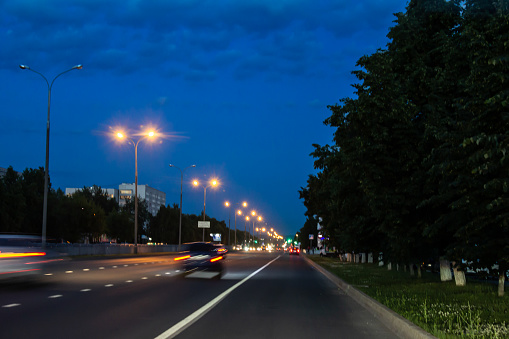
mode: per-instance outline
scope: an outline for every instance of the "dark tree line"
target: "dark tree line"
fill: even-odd
[[[319,173],[309,176],[306,187],[299,191],[307,209],[308,225],[315,225],[319,217],[323,219],[324,234],[337,247],[350,252],[383,252],[385,260],[405,264],[418,264],[431,258],[446,258],[460,265],[465,261],[472,267],[491,267],[496,264],[503,289],[504,272],[509,268],[509,161],[507,153],[509,141],[509,9],[506,0],[413,0],[408,3],[405,13],[397,13],[394,27],[390,28],[388,35],[390,42],[385,48],[359,59],[356,65],[361,69],[354,72],[359,82],[353,85],[357,98],[342,98],[340,103],[329,107],[332,113],[323,123],[336,129],[332,145],[314,145],[315,168]]]
[[[48,241],[77,243],[82,242],[97,243],[103,240],[134,243],[134,201],[129,201],[123,206],[119,206],[118,202],[104,193],[101,187],[95,186],[90,188],[86,187],[67,197],[61,189],[53,190],[50,181],[48,199],[47,236]],[[24,170],[21,174],[16,173],[10,166],[5,176],[0,179],[0,232],[7,233],[41,234],[44,186],[44,168]],[[139,243],[143,243],[142,235],[157,243],[178,244],[179,220],[179,210],[178,205],[171,206],[162,206],[155,217],[149,213],[146,201],[140,200],[138,209]],[[202,241],[202,229],[198,229],[198,221],[202,221],[202,216],[182,214],[182,242]],[[224,242],[228,241],[228,231],[224,221],[219,221],[213,218],[207,218],[211,223],[211,228],[206,230],[205,238],[207,242],[211,240],[209,233],[220,233]],[[239,244],[244,238],[243,232],[238,232],[237,237]],[[231,238],[235,237],[232,231]]]

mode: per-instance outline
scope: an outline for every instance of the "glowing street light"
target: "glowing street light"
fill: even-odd
[[[152,139],[158,134],[154,131],[150,130],[141,134],[136,142],[129,136],[125,132],[121,131],[116,131],[115,135],[117,139],[122,140],[126,139],[130,141],[134,145],[135,151],[135,224],[134,237],[135,253],[137,253],[137,247],[138,241],[137,237],[138,223],[138,192],[137,194],[138,188],[138,160],[137,162],[138,154],[138,145],[140,141],[147,138]]]
[[[247,221],[251,220],[250,219],[249,215],[248,217],[247,215],[245,218],[245,225],[244,240],[245,247],[247,243],[246,239],[247,237]]]
[[[48,188],[49,182],[49,148],[50,126],[50,114],[51,92],[52,87],[54,82],[57,78],[63,74],[76,69],[82,69],[82,65],[80,64],[74,66],[71,68],[60,73],[52,79],[51,84],[46,77],[41,73],[37,71],[32,69],[26,65],[19,65],[20,69],[29,70],[39,75],[46,81],[48,89],[47,121],[46,134],[46,150],[45,165],[44,188],[43,209],[42,232],[41,240],[42,244],[42,248],[45,248],[46,244],[47,215]]]
[[[181,249],[181,234],[182,216],[182,197],[183,177],[183,173],[186,169],[196,167],[196,165],[192,165],[187,167],[183,170],[182,170],[178,167],[172,164],[170,164],[169,167],[173,167],[179,169],[179,170],[181,173],[181,183],[180,198],[179,227],[179,240],[178,251],[182,250]]]
[[[237,245],[237,234],[236,219],[237,215],[241,216],[243,214],[242,210],[237,210],[235,214],[235,219],[234,223],[235,227],[235,248]],[[247,203],[245,202],[243,202],[243,206],[246,207],[247,207]]]
[[[206,189],[209,187],[215,187],[219,185],[219,182],[216,180],[218,179],[213,179],[209,181],[209,185],[205,185],[201,186],[204,188],[204,202],[203,215],[203,219],[205,222],[206,200]],[[200,184],[198,180],[194,180],[193,183],[194,186],[199,186]],[[202,241],[204,241],[204,234],[205,230],[203,227],[203,232]]]

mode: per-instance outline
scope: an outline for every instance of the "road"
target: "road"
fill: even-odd
[[[0,284],[0,338],[248,338],[396,338],[385,326],[307,263],[303,258],[282,253],[253,253],[240,252],[227,254],[226,271],[220,280],[200,272],[184,277],[170,255],[151,257],[75,260],[61,262],[41,285]]]

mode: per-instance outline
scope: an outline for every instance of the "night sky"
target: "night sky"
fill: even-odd
[[[223,203],[245,201],[262,216],[267,225],[286,235],[295,234],[303,225],[305,208],[297,190],[307,185],[308,174],[313,174],[312,144],[332,143],[333,129],[322,124],[331,113],[327,106],[337,104],[341,98],[353,96],[355,62],[364,55],[371,54],[388,43],[386,36],[395,19],[393,13],[404,12],[407,2],[400,0],[321,1],[277,0],[170,0],[164,1],[100,0],[0,0],[0,167],[13,166],[14,170],[44,167],[48,88],[42,76],[18,66],[24,64],[46,76],[50,82],[60,73],[80,63],[84,69],[70,71],[57,78],[52,88],[50,154],[50,176],[53,188],[79,187],[95,185],[115,189],[123,182],[134,183],[134,145],[114,143],[110,132],[121,126],[134,134],[151,125],[166,136],[152,143],[145,139],[138,146],[139,184],[146,184],[166,193],[167,205],[178,204],[180,195],[180,171],[168,165],[173,164],[183,169],[191,165],[197,165],[185,171],[183,190],[183,213],[200,214],[203,208],[203,188],[192,187],[192,179],[206,180],[217,178],[222,185],[217,189],[207,188],[206,214],[228,223],[228,212]]]

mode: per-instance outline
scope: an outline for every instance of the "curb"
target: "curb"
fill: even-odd
[[[344,291],[346,295],[347,295],[353,299],[366,309],[371,312],[374,316],[380,320],[392,331],[400,338],[405,339],[426,339],[437,338],[390,309],[389,308],[348,284],[319,265],[314,262],[305,255],[301,256],[312,266],[325,276],[332,282]]]

